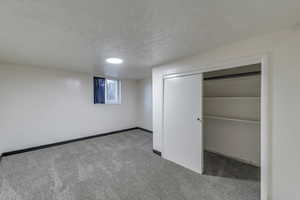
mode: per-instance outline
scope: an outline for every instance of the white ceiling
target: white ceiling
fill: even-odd
[[[139,79],[150,75],[152,66],[207,50],[234,41],[292,26],[300,22],[300,0],[294,0],[150,0],[0,0],[0,61],[5,63],[22,64],[43,67],[51,67],[104,74],[108,76]],[[124,64],[117,66],[104,63],[106,57],[120,57],[124,59]]]

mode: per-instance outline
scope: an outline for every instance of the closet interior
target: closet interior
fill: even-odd
[[[247,179],[260,180],[260,117],[261,73],[261,64],[245,66],[222,70],[204,73],[203,97],[203,116],[204,152],[204,168],[205,174],[217,176],[238,178],[239,179]]]

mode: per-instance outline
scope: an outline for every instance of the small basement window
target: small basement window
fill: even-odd
[[[109,79],[98,77],[94,77],[94,104],[121,104],[121,81],[119,80]]]

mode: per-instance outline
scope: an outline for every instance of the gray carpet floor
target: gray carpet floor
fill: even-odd
[[[204,174],[214,176],[226,177],[236,179],[249,180],[260,181],[260,168],[247,164],[238,161],[221,155],[210,152],[205,151],[204,156]]]
[[[0,164],[0,199],[3,200],[259,200],[260,186],[259,181],[250,179],[246,180],[235,178],[222,177],[207,175],[200,175],[166,160],[152,153],[152,135],[148,133],[138,130],[134,130],[118,134],[96,138],[35,151],[19,154],[3,158]]]

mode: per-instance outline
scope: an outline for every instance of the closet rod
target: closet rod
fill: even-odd
[[[253,72],[249,72],[236,74],[224,75],[217,76],[204,78],[204,80],[210,80],[221,79],[232,78],[243,77],[247,76],[260,75],[261,73],[261,71],[255,71]]]
[[[223,120],[229,121],[242,122],[247,123],[260,124],[260,120],[256,120],[244,119],[233,118],[227,117],[222,117],[210,115],[204,115],[203,117],[207,119]]]

